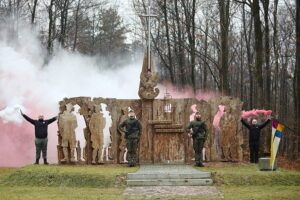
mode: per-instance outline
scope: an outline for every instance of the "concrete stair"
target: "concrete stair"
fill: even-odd
[[[139,171],[135,173],[128,173],[127,176],[127,182],[126,180],[128,186],[205,186],[212,185],[213,182],[211,178],[211,173],[207,172],[201,172],[189,166],[187,166],[189,169],[182,170],[180,166],[177,171],[173,170],[178,166],[174,165],[165,165],[165,170],[160,166],[159,170],[154,166],[152,171],[147,170],[143,170],[143,168]]]

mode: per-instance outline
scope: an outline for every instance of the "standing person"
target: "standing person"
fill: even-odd
[[[41,151],[42,151],[43,158],[44,160],[44,164],[46,165],[50,164],[47,161],[47,156],[48,130],[48,125],[57,120],[57,117],[54,117],[50,119],[46,120],[44,120],[44,116],[43,115],[39,115],[38,118],[38,120],[34,120],[29,117],[22,112],[22,110],[20,110],[22,116],[29,122],[35,126],[35,136],[36,156],[36,160],[34,164],[39,164],[39,162]]]
[[[267,118],[267,121],[260,125],[258,125],[258,123],[256,119],[253,119],[250,125],[243,119],[241,119],[242,124],[246,126],[249,130],[249,138],[250,156],[250,162],[252,163],[256,163],[258,162],[259,148],[259,141],[261,129],[265,127],[271,120],[270,119],[270,114]]]
[[[196,162],[195,166],[200,167],[204,167],[203,163],[202,162],[202,151],[203,147],[208,135],[208,131],[207,126],[203,120],[202,121],[200,112],[196,112],[195,115],[195,119],[192,121],[190,123],[186,129],[186,130],[189,134],[190,135],[188,136],[193,138],[193,146],[195,153],[195,162]],[[191,131],[192,129],[192,133]]]
[[[135,114],[133,110],[130,110],[128,114],[129,118],[125,120],[120,124],[118,128],[120,132],[125,132],[125,137],[126,141],[127,141],[128,157],[128,161],[129,167],[133,167],[136,165],[137,155],[137,150],[141,134],[142,127],[140,122],[136,119]],[[123,128],[125,128],[125,131],[124,130]]]

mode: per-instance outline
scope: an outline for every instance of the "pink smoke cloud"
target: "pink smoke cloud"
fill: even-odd
[[[1,129],[0,138],[0,166],[11,167],[20,167],[29,164],[33,164],[35,160],[35,139],[34,126],[28,122],[24,119],[21,124],[16,124],[15,122],[11,122],[5,123],[0,119],[0,131]],[[47,155],[50,163],[53,163],[57,161],[56,145],[57,143],[57,127],[56,122],[54,122],[48,126],[48,151]],[[46,106],[42,108],[32,103],[27,103],[24,107],[31,112],[25,113],[30,117],[35,120],[39,114],[43,114],[45,116],[45,120],[56,115],[51,116],[49,113],[53,113]],[[40,162],[42,164],[42,154]]]
[[[262,110],[252,109],[254,110],[246,111],[242,111],[241,116],[242,118],[257,117],[259,115],[270,115],[272,114],[272,110]]]
[[[192,87],[188,85],[185,86],[179,90],[178,87],[177,87],[170,82],[169,81],[165,81],[158,85],[159,90],[160,88],[160,93],[158,97],[159,98],[164,98],[164,94],[167,92],[171,94],[172,98],[195,98],[199,100],[202,100],[207,101],[212,98],[220,96],[220,93],[216,92],[212,92],[206,91],[208,92],[202,92],[200,91],[195,94],[195,93]]]

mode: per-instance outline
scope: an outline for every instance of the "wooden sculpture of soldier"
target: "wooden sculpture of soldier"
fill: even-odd
[[[95,113],[92,114],[89,124],[89,128],[91,133],[92,146],[93,150],[92,157],[92,164],[96,164],[96,158],[98,154],[98,163],[103,163],[102,151],[103,147],[103,130],[105,126],[106,123],[105,118],[104,118],[102,113],[100,113],[101,109],[99,105],[95,105]]]
[[[68,159],[68,147],[70,147],[70,151],[71,155],[70,154],[71,160],[71,162],[75,162],[75,158],[74,154],[76,146],[76,139],[75,130],[77,127],[77,120],[76,116],[72,113],[73,109],[72,103],[71,105],[70,103],[66,105],[66,109],[59,117],[59,123],[58,121],[59,127],[59,132],[62,138],[62,143],[64,158],[60,161],[62,162],[66,162]]]
[[[220,120],[221,128],[220,142],[223,155],[223,160],[226,161],[236,162],[239,160],[239,156],[238,151],[239,145],[237,137],[237,131],[238,127],[236,122],[238,121],[237,116],[233,114],[233,110],[229,105],[227,106],[226,106],[224,114]]]
[[[127,156],[127,148],[126,150],[127,143],[125,137],[125,133],[123,131],[119,131],[120,135],[120,139],[119,150],[120,150],[119,159],[120,163],[126,163],[128,162],[126,158]],[[128,116],[128,109],[129,108],[125,107],[121,109],[122,114],[119,120],[120,123],[126,120]]]
[[[201,167],[205,167],[204,166],[202,163],[202,151],[203,147],[208,135],[208,131],[207,126],[205,123],[206,122],[201,119],[201,114],[198,112],[196,112],[195,115],[195,119],[192,121],[190,123],[186,129],[186,130],[189,134],[190,135],[188,136],[193,138],[193,146],[195,153],[195,162],[196,162],[195,166]]]
[[[137,151],[142,129],[141,124],[136,118],[133,110],[130,110],[128,116],[130,117],[129,118],[122,122],[118,127],[119,131],[121,131],[125,132],[125,138],[127,142],[128,156],[128,165],[129,167],[133,167],[136,165],[137,157]],[[122,129],[125,128],[125,130]]]

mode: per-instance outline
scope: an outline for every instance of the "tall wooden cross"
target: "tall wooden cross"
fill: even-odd
[[[147,55],[148,60],[147,71],[151,71],[151,30],[150,21],[151,17],[156,17],[158,16],[150,13],[151,11],[151,3],[150,5],[151,0],[149,2],[148,10],[147,8],[147,13],[144,15],[140,15],[143,17],[147,17],[148,19],[148,42],[147,49],[148,57]]]

